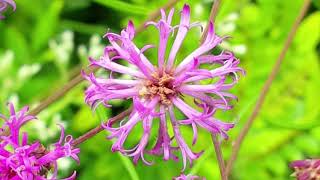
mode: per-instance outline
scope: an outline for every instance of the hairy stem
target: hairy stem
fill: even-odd
[[[244,139],[253,123],[259,112],[261,108],[272,83],[280,69],[281,64],[290,45],[295,35],[300,23],[305,15],[310,5],[311,1],[312,0],[305,0],[301,9],[292,27],[284,44],[284,46],[279,56],[274,65],[272,70],[267,79],[262,89],[252,113],[249,117],[247,121],[242,129],[233,146],[232,152],[229,160],[228,161],[226,169],[226,175],[229,175],[232,169],[233,164],[236,159],[240,149],[240,147]]]
[[[88,131],[79,137],[74,140],[72,144],[73,147],[77,146],[82,143],[94,136],[100,132],[104,129],[101,125],[101,124],[96,127]],[[115,116],[109,119],[105,122],[103,123],[105,124],[110,121],[112,123],[119,121],[125,118],[125,117],[129,115],[132,110],[132,108],[130,108]]]
[[[80,70],[75,74],[78,74],[65,85],[60,89],[56,91],[54,91],[56,92],[45,99],[36,107],[31,111],[30,110],[30,115],[36,115],[46,108],[51,104],[55,102],[65,95],[68,92],[83,81],[84,79],[81,74],[81,70]],[[166,10],[167,9],[171,8],[180,0],[169,0],[167,4],[166,4],[162,7],[161,8]],[[147,21],[146,22],[154,20],[160,15],[160,11],[158,10],[157,10],[150,14],[150,15]],[[144,24],[146,23],[144,23],[137,28],[137,33],[139,33],[144,30]],[[94,71],[96,69],[91,67],[89,68],[88,68],[85,70],[89,73]]]

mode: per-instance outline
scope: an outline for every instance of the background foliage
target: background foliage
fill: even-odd
[[[165,0],[22,0],[17,0],[17,11],[13,13],[6,13],[7,18],[0,23],[0,111],[6,113],[6,102],[11,101],[20,106],[30,104],[33,108],[43,99],[60,88],[82,67],[87,66],[87,56],[99,57],[107,41],[100,38],[107,31],[119,32],[129,19],[133,20],[136,26],[142,23],[151,13],[167,2]],[[319,104],[320,76],[320,1],[314,0],[312,6],[301,25],[282,66],[281,71],[273,85],[260,114],[243,145],[231,179],[288,179],[292,172],[288,167],[288,163],[293,160],[320,156],[320,108]],[[239,101],[231,112],[220,112],[217,116],[227,121],[237,121],[237,126],[231,132],[230,142],[223,142],[223,150],[225,157],[229,156],[231,143],[235,138],[250,113],[265,80],[283,45],[285,39],[302,4],[302,0],[252,0],[223,0],[215,25],[219,35],[231,35],[231,39],[220,46],[234,51],[241,60],[241,66],[248,72],[233,91],[239,97]],[[61,161],[60,165],[64,170],[61,174],[66,175],[76,168],[78,172],[78,179],[132,179],[136,180],[159,179],[168,179],[179,174],[182,163],[164,162],[160,159],[155,159],[156,164],[148,168],[141,163],[134,167],[130,159],[110,151],[111,142],[105,140],[105,131],[94,138],[81,145],[81,165],[78,166],[71,161]],[[99,124],[103,120],[120,112],[130,105],[119,101],[114,103],[112,111],[101,107],[94,114],[84,102],[83,91],[87,84],[83,83],[75,88],[59,101],[48,108],[39,115],[39,120],[30,124],[26,128],[34,139],[38,138],[49,143],[58,137],[58,122],[65,124],[68,132],[76,137]],[[219,179],[218,167],[208,133],[202,132],[196,149],[206,149],[205,154],[186,172],[203,176],[209,179]],[[206,23],[213,0],[191,0],[186,2],[192,6],[192,19]],[[199,30],[193,30],[180,53],[180,59],[199,44]],[[140,33],[135,41],[140,47],[147,43],[156,43],[158,39],[153,28],[149,31]],[[191,137],[191,129],[185,129],[184,137]],[[185,2],[180,1],[175,8],[179,10]],[[155,58],[155,52],[147,55]],[[131,138],[132,144],[138,139]]]

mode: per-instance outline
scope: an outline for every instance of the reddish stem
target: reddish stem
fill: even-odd
[[[101,125],[98,125],[98,126],[88,131],[79,137],[74,140],[72,144],[73,146],[77,146],[82,143],[94,136],[100,132],[104,129]],[[130,108],[115,116],[107,120],[104,124],[108,123],[110,121],[111,125],[112,124],[118,121],[123,119],[131,113],[132,109],[133,108]]]
[[[212,6],[209,19],[208,24],[211,23],[209,22],[214,22],[219,8],[220,6],[220,0],[215,0],[212,5]],[[203,43],[206,37],[208,32],[208,28],[209,26],[207,25],[205,29],[201,38],[200,42]]]
[[[216,155],[218,162],[221,178],[222,180],[226,180],[229,178],[226,176],[225,169],[225,164],[222,153],[220,143],[217,138],[217,136],[216,134],[212,134],[212,140],[214,147]],[[214,22],[220,6],[220,0],[215,0],[212,5],[212,6],[208,23],[202,36],[200,41],[203,43],[207,35],[208,31],[209,24],[210,22]]]
[[[227,180],[228,178],[225,173],[225,164],[222,153],[221,148],[221,143],[220,143],[216,134],[212,134],[212,142],[213,142],[216,155],[218,162],[221,178],[223,180]]]
[[[252,125],[260,110],[272,83],[280,69],[281,64],[290,45],[295,35],[300,23],[305,15],[310,5],[311,1],[312,0],[305,0],[301,9],[292,27],[284,44],[284,46],[277,60],[274,65],[272,70],[267,79],[262,89],[252,113],[248,119],[236,140],[233,146],[233,149],[229,160],[228,161],[226,169],[226,175],[229,175],[232,168],[233,164],[236,159],[240,149],[242,143],[244,139]]]

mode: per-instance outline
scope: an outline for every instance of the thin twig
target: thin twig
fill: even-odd
[[[65,95],[68,92],[74,87],[81,83],[84,79],[81,74],[81,69],[73,79],[72,79],[65,85],[60,89],[58,90],[53,94],[44,100],[28,114],[32,115],[36,115],[46,108],[51,104],[55,102]],[[170,8],[174,6],[179,0],[171,0],[161,8],[163,8],[165,10]],[[160,15],[160,11],[158,10],[157,10],[150,14],[150,16],[146,22],[154,20]],[[141,32],[144,28],[144,24],[146,23],[142,23],[137,29],[137,33]],[[91,67],[92,68],[88,68],[85,70],[89,73],[93,72],[96,69]]]
[[[215,20],[216,15],[220,6],[220,0],[215,0],[212,5],[212,6],[209,19],[208,24],[211,23],[209,22],[214,22]],[[200,42],[203,43],[206,37],[208,32],[208,28],[209,26],[207,25],[205,29],[201,38]]]
[[[214,147],[216,155],[217,158],[220,171],[221,178],[222,180],[226,180],[228,179],[225,173],[225,164],[222,153],[220,143],[216,134],[212,134],[212,140]]]
[[[72,146],[77,146],[82,143],[94,136],[100,132],[104,129],[101,125],[101,124],[96,127],[88,131],[79,137],[77,138],[73,141]],[[117,121],[121,120],[127,116],[129,115],[132,110],[132,108],[129,108],[116,116],[109,119],[105,122],[104,121],[105,125],[107,122],[111,121],[111,124]]]
[[[220,143],[217,138],[217,135],[213,134],[212,135],[212,140],[214,147],[216,155],[218,162],[221,178],[223,180],[228,180],[228,177],[226,176],[225,169],[225,165],[222,152],[221,149]],[[219,8],[220,6],[220,0],[215,0],[212,5],[212,6],[208,23],[202,36],[200,42],[203,43],[207,35],[208,31],[209,24],[210,22],[214,22]]]
[[[74,87],[80,83],[84,80],[81,74],[79,72],[77,76],[76,76],[72,79],[64,86],[53,94],[44,100],[35,108],[28,114],[32,115],[36,115],[46,108],[51,104],[58,100],[62,97]],[[87,68],[87,72],[89,73],[94,71],[96,69],[93,67],[89,67],[91,68]]]
[[[253,111],[249,118],[248,119],[236,140],[233,146],[233,149],[229,160],[228,161],[226,169],[226,175],[229,175],[232,169],[233,164],[236,159],[240,149],[240,147],[244,139],[253,123],[259,112],[263,103],[272,83],[276,76],[279,71],[281,64],[290,45],[298,28],[300,23],[305,15],[310,5],[311,1],[312,0],[305,0],[297,18],[296,19],[290,31],[286,40],[283,48],[275,64],[274,65],[272,70],[268,77],[268,78],[263,87],[260,94]]]
[[[228,180],[228,177],[226,176],[225,169],[225,165],[223,155],[221,149],[220,143],[217,138],[217,135],[213,134],[212,135],[212,140],[214,147],[216,155],[218,162],[221,178],[223,180]],[[209,23],[214,22],[219,8],[220,6],[220,0],[215,0],[212,5],[211,12],[210,10],[210,15],[207,26],[206,27],[201,38],[200,42],[203,43],[207,35],[208,31]]]

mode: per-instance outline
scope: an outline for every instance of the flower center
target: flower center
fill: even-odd
[[[156,72],[152,74],[153,80],[148,80],[145,84],[145,85],[139,92],[140,95],[148,98],[152,98],[155,96],[159,96],[160,98],[160,102],[165,105],[171,105],[170,97],[174,96],[176,95],[176,91],[173,85],[173,82],[174,78],[169,74],[165,72],[164,71],[161,75],[157,72]]]

